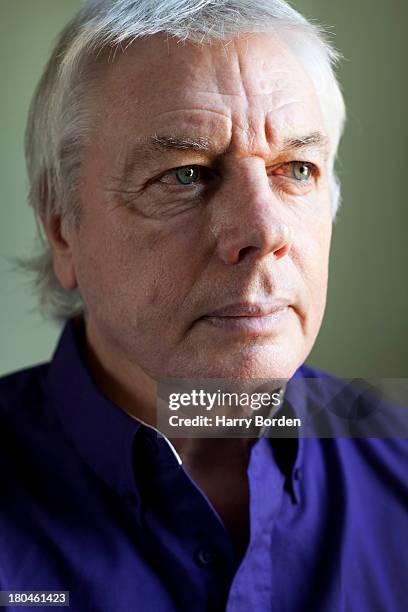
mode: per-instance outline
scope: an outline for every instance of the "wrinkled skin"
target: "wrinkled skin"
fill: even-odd
[[[160,36],[136,42],[103,71],[90,100],[94,127],[85,149],[80,190],[82,214],[79,232],[62,224],[60,233],[46,229],[53,246],[55,271],[64,288],[79,288],[87,309],[86,328],[90,350],[118,396],[147,397],[152,381],[164,377],[227,377],[288,378],[303,363],[315,342],[325,307],[331,228],[331,213],[327,162],[330,146],[319,103],[309,76],[285,44],[265,35],[250,35],[228,43],[202,47],[178,43]],[[276,318],[227,318],[207,315],[232,304],[256,304],[277,309]],[[209,150],[172,149],[147,146],[153,136],[196,139],[209,145]],[[180,184],[175,167],[200,166],[198,178],[191,184]],[[299,181],[295,161],[308,163],[309,178]],[[287,141],[312,135],[311,144],[302,148]]]

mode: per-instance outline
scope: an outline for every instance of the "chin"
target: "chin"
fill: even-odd
[[[197,356],[189,361],[174,367],[174,363],[167,377],[171,378],[222,379],[265,379],[269,380],[276,379],[287,381],[292,377],[296,370],[303,362],[303,352],[294,351],[293,346],[255,345],[248,347],[236,347],[228,352],[222,351],[198,351]]]

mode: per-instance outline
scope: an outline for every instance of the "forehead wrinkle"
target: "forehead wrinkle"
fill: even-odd
[[[248,98],[252,97],[251,96],[251,92],[249,87],[248,89],[248,84],[246,83],[246,79],[244,75],[244,71],[242,63],[242,60],[239,53],[237,53],[237,58],[238,70],[241,88],[244,95],[248,105]]]
[[[270,145],[271,135],[268,129],[268,114],[273,111],[267,111],[266,116],[263,111],[259,113],[257,108],[252,109],[256,112],[249,112],[248,104],[243,113],[241,108],[239,112],[234,113],[232,119],[232,130],[229,152],[255,154],[267,157],[270,153]],[[288,105],[284,104],[274,109],[276,111]]]
[[[154,116],[158,118],[171,114],[184,113],[200,113],[200,114],[204,113],[213,114],[227,120],[230,124],[231,120],[231,116],[218,110],[204,108],[188,107],[184,107],[163,111]]]
[[[294,105],[298,105],[302,104],[302,100],[298,99],[293,99],[288,101],[281,103],[274,107],[267,110],[265,116],[265,131],[267,135],[268,140],[273,139],[276,131],[276,128],[274,124],[276,124],[276,120],[273,116],[275,113],[283,111],[289,108]],[[279,122],[283,121],[279,117]]]
[[[285,91],[282,89],[276,89],[270,92],[264,91],[266,92],[250,93],[244,94],[241,92],[225,92],[218,90],[213,91],[205,90],[194,89],[194,93],[200,94],[200,96],[207,95],[217,96],[224,97],[232,97],[259,98],[264,97],[269,98],[277,95]]]
[[[287,45],[281,41],[276,40],[271,54],[266,60],[261,49],[255,48],[253,55],[249,54],[252,35],[246,38],[237,38],[232,41],[232,52],[228,58],[228,71],[231,75],[230,84],[233,86],[225,91],[224,84],[225,73],[223,64],[216,66],[217,90],[218,95],[223,96],[240,97],[245,100],[247,107],[250,100],[256,98],[270,98],[277,105],[293,86],[293,64],[296,63],[295,70],[299,70],[299,62],[292,57],[292,53],[287,49]],[[248,58],[253,57],[253,63],[248,65]]]

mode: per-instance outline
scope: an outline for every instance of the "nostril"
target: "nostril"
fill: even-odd
[[[276,259],[279,259],[283,257],[287,254],[289,250],[289,246],[286,244],[279,248],[274,251],[274,255]]]
[[[244,259],[247,255],[253,253],[251,252],[259,250],[257,248],[257,247],[252,246],[248,246],[243,248],[239,250],[239,258],[240,260]]]

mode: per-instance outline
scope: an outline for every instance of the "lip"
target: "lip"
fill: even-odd
[[[276,314],[289,306],[290,302],[285,299],[276,299],[266,302],[245,302],[232,304],[213,311],[204,316],[207,317],[252,317],[257,318],[262,317],[266,317],[270,315]]]
[[[201,318],[204,322],[221,330],[230,331],[236,331],[249,335],[272,334],[277,332],[289,313],[291,303],[287,300],[275,300],[270,302],[242,303],[233,304],[216,310]]]

